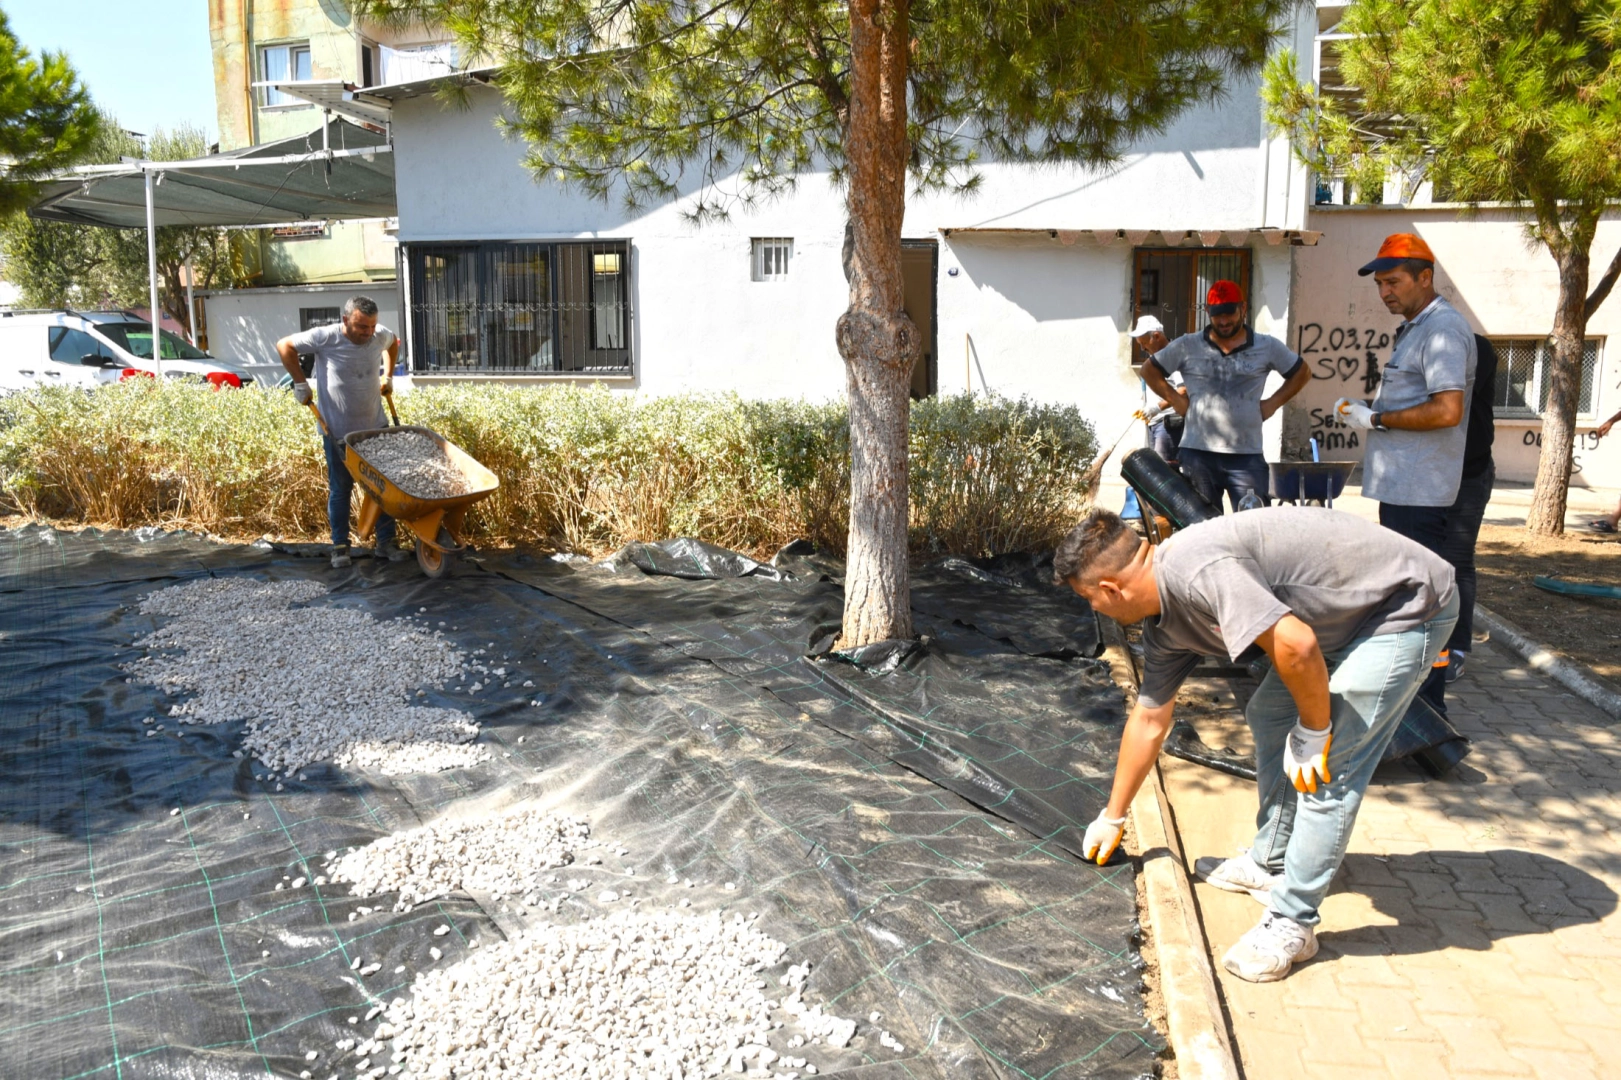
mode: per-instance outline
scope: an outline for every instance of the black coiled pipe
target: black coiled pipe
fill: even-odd
[[[1219,517],[1220,513],[1203,500],[1180,474],[1152,449],[1140,448],[1125,456],[1121,464],[1121,474],[1137,492],[1139,497],[1161,516],[1169,520],[1176,529],[1183,529],[1197,523]]]

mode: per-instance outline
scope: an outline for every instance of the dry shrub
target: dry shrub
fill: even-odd
[[[429,427],[464,448],[501,478],[502,489],[469,512],[465,532],[477,544],[534,543],[600,555],[632,541],[687,535],[763,556],[793,538],[808,537],[825,550],[842,552],[848,524],[848,420],[843,404],[742,400],[734,396],[636,397],[599,388],[557,387],[538,389],[469,384],[421,388],[399,400],[402,421]],[[116,527],[187,527],[227,536],[274,535],[316,540],[326,535],[324,464],[311,416],[284,392],[253,389],[219,393],[204,387],[136,381],[95,391],[45,390],[0,398],[0,499],[24,515]],[[1073,519],[1075,482],[1096,450],[1092,429],[1073,408],[960,396],[916,403],[912,415],[912,543],[915,550],[973,555],[1052,547]]]

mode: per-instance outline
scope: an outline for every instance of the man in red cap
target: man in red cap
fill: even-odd
[[[1263,456],[1262,423],[1310,382],[1308,367],[1277,338],[1256,334],[1246,321],[1246,306],[1241,288],[1233,281],[1217,280],[1208,290],[1206,302],[1210,323],[1201,334],[1184,334],[1143,362],[1141,377],[1186,420],[1179,450],[1179,466],[1199,494],[1219,511],[1224,490],[1235,510],[1249,494],[1264,499],[1268,492],[1269,469]],[[1262,397],[1268,375],[1275,371],[1286,380],[1271,396]],[[1173,388],[1167,377],[1180,372],[1186,389]]]
[[[1372,275],[1388,310],[1403,317],[1373,405],[1341,397],[1334,407],[1345,424],[1368,432],[1363,469],[1363,495],[1378,500],[1381,524],[1446,557],[1449,511],[1458,496],[1463,471],[1469,403],[1477,369],[1476,335],[1462,315],[1434,289],[1434,255],[1424,240],[1412,233],[1388,235],[1374,259],[1358,271],[1360,276]],[[1444,650],[1419,694],[1444,715],[1444,677],[1450,654]]]

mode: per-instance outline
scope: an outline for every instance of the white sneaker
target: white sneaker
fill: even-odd
[[[1224,968],[1239,978],[1252,982],[1271,982],[1283,979],[1294,964],[1310,960],[1318,953],[1318,942],[1314,928],[1268,910],[1261,921],[1228,950],[1222,961]]]
[[[1270,874],[1256,863],[1248,852],[1244,851],[1233,857],[1223,860],[1210,856],[1199,858],[1195,864],[1195,874],[1197,878],[1225,891],[1247,893],[1263,905],[1270,903],[1270,890],[1283,882],[1283,874]]]

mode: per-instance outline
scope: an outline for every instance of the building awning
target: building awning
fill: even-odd
[[[275,225],[303,221],[388,217],[397,215],[392,149],[386,133],[338,118],[313,133],[186,161],[162,162],[132,160],[113,165],[84,166],[61,173],[40,185],[41,196],[28,211],[35,218],[80,224],[136,228],[146,226],[146,172],[154,173],[154,216],[157,225],[226,226]]]
[[[498,66],[485,66],[459,71],[450,71],[421,78],[394,83],[362,87],[336,80],[254,83],[258,87],[268,87],[281,94],[314,104],[334,114],[366,124],[385,126],[390,122],[394,102],[435,94],[444,88],[490,84],[500,70]]]
[[[1141,246],[1152,236],[1167,246],[1216,247],[1224,244],[1243,247],[1257,242],[1269,245],[1315,246],[1323,235],[1320,230],[1288,229],[1268,227],[1198,230],[1182,228],[1156,229],[1089,229],[986,227],[943,227],[939,232],[948,239],[958,236],[1044,236],[1065,246],[1071,246],[1083,239],[1100,246],[1107,246],[1119,240],[1133,247]]]

